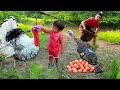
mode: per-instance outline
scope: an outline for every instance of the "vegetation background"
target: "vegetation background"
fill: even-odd
[[[66,30],[69,28],[73,30],[74,30],[75,34],[77,35],[76,29],[79,25],[81,21],[87,19],[88,17],[95,16],[97,12],[101,12],[99,11],[42,11],[47,14],[49,15],[39,14],[35,11],[0,11],[0,24],[2,24],[4,20],[10,16],[14,16],[16,19],[18,23],[18,27],[25,31],[25,33],[30,37],[32,37],[32,34],[27,32],[26,31],[31,29],[31,26],[36,24],[36,15],[37,17],[37,24],[43,25],[44,26],[49,29],[51,27],[51,23],[54,21],[59,19],[64,20],[69,23],[69,26]],[[51,79],[55,78],[60,79],[66,79],[65,74],[65,73],[69,73],[67,71],[63,70],[59,71],[59,72],[54,68],[48,70],[47,67],[44,66],[34,62],[30,62],[28,68],[21,68],[22,65],[21,62],[16,62],[20,65],[18,67],[14,68],[11,62],[6,61],[1,55],[0,58],[0,78],[3,79],[15,79],[13,78],[20,79],[41,79],[39,78],[46,79]],[[100,22],[102,31],[99,33],[97,39],[102,40],[108,42],[120,44],[120,37],[119,39],[120,33],[120,11],[103,11],[103,18]],[[120,73],[119,54],[119,52],[117,57],[113,56],[110,63],[106,62],[103,62],[105,67],[107,67],[105,74],[104,72],[103,78],[114,79],[119,79],[120,77]],[[42,36],[38,37],[40,38],[40,44],[41,42],[40,48],[43,48],[47,46],[46,37],[45,38],[43,34]],[[103,61],[105,61],[107,59],[103,57]],[[96,46],[95,49],[97,48]],[[79,76],[80,78],[80,75]]]

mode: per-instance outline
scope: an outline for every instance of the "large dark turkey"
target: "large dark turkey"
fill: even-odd
[[[95,65],[97,62],[97,57],[91,46],[87,43],[82,41],[82,40],[74,37],[73,35],[74,35],[73,31],[72,30],[68,30],[67,33],[70,35],[72,35],[74,39],[77,44],[77,51],[80,55],[80,58],[86,60],[91,64]]]
[[[88,61],[89,63],[93,65],[97,64],[97,57],[91,46],[87,43],[86,43],[81,40],[77,38],[74,38],[75,42],[76,40],[77,46],[77,51],[80,55],[81,58]]]
[[[100,73],[104,71],[102,70],[103,68],[99,62],[98,64],[98,59],[94,51],[90,45],[88,43],[84,42],[80,39],[73,37],[75,41],[77,44],[77,51],[79,54],[81,59],[83,59],[87,61],[91,64],[95,66],[94,67],[96,73]],[[74,34],[72,30],[68,30],[68,34],[69,34],[73,33],[73,36]]]
[[[7,18],[0,27],[0,54],[4,56],[5,58],[10,57],[14,57],[20,60],[30,60],[30,59],[35,57],[37,54],[39,50],[39,47],[36,47],[34,44],[33,38],[31,38],[25,34],[25,32],[21,29],[18,28],[18,25],[15,18],[12,16],[11,16]]]

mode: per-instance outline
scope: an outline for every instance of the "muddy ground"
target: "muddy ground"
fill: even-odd
[[[99,74],[89,73],[82,74],[82,73],[75,74],[67,72],[66,68],[65,67],[68,63],[70,61],[73,59],[75,59],[80,58],[79,54],[77,52],[77,47],[76,42],[72,39],[64,39],[65,49],[65,50],[63,55],[59,55],[60,59],[61,70],[63,70],[63,72],[62,72],[66,78],[67,79],[104,79],[103,74],[105,71],[104,69],[104,72]],[[113,57],[117,58],[116,59],[116,60],[120,60],[120,45],[114,44],[109,43],[101,40],[97,40],[96,45],[97,43],[98,47],[95,52],[96,52],[99,62],[103,64],[103,67],[105,63],[110,63]],[[40,48],[39,52],[36,58],[30,61],[25,62],[28,64],[34,62],[35,62],[46,67],[47,67],[48,63],[48,55],[46,45],[44,48]],[[24,63],[20,61],[16,61],[16,67],[18,66],[22,66],[22,68],[25,64]],[[9,58],[4,61],[6,62],[13,62],[14,60],[13,58]],[[44,42],[47,43],[48,39]],[[48,37],[48,35],[45,35],[45,37]],[[106,66],[105,68],[107,68]]]

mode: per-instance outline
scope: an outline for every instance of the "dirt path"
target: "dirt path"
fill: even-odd
[[[120,45],[114,44],[100,40],[97,40],[97,45],[99,45],[99,46],[96,51],[97,57],[98,55],[99,60],[102,59],[100,60],[105,60],[107,62],[111,61],[113,58],[116,60],[120,61]]]
[[[104,64],[104,62],[105,62],[109,63],[114,56],[116,60],[120,60],[119,55],[120,57],[120,45],[113,45],[107,42],[101,41],[102,40],[97,40],[97,45],[99,46],[96,51],[96,53],[98,57],[99,61],[100,62]],[[72,39],[65,39],[65,50],[64,55],[60,55],[60,63],[62,66],[61,68],[66,66],[67,63],[73,59],[81,58],[80,57],[78,53],[77,54],[76,42]],[[32,60],[27,62],[28,63],[36,62],[37,63],[47,67],[48,63],[48,55],[46,45],[45,48],[40,48],[40,50],[36,58]],[[93,73],[91,74],[76,74],[68,73],[65,68],[62,70],[66,71],[65,75],[67,75],[65,76],[71,79],[99,79],[103,78],[102,75],[103,74],[97,74],[97,75]],[[11,59],[8,59],[5,61],[14,60],[12,57]],[[47,40],[46,41],[47,43]]]

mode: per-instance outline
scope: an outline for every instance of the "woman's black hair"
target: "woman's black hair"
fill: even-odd
[[[101,12],[99,12],[95,15],[100,15],[101,16],[101,20],[102,18],[103,13]]]
[[[61,31],[63,30],[65,26],[62,20],[58,20],[54,22],[53,25],[57,26],[58,30],[62,30]]]

